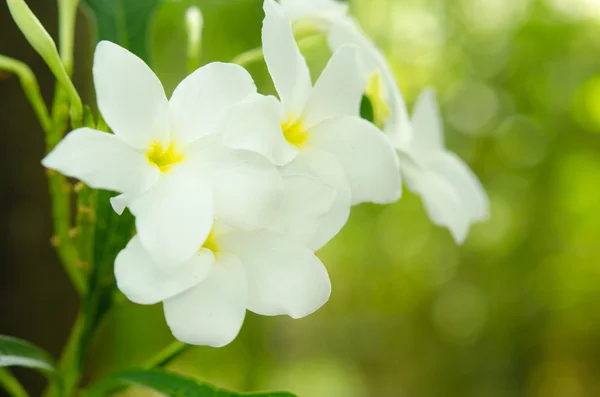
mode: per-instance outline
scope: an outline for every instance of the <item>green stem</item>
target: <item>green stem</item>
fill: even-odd
[[[168,364],[174,359],[183,353],[183,352],[190,346],[186,344],[177,340],[175,340],[154,356],[142,364],[142,368],[149,369],[157,367],[162,367]]]
[[[44,131],[47,133],[52,129],[52,122],[49,115],[47,107],[41,95],[40,89],[36,78],[30,68],[24,63],[6,56],[0,55],[0,69],[16,75],[19,79],[22,87]]]
[[[7,391],[10,396],[15,397],[29,397],[29,395],[17,379],[13,376],[11,372],[4,368],[0,368],[0,385]]]
[[[60,369],[63,375],[62,392],[57,384],[53,384],[43,392],[42,396],[47,397],[71,397],[81,375],[81,370],[78,364],[78,359],[81,342],[81,338],[83,330],[83,316],[79,314],[73,326],[70,334],[66,342],[62,352],[59,364]]]
[[[76,19],[77,8],[80,0],[58,0],[59,22],[59,53],[65,69],[68,75],[71,75],[73,70],[73,60],[74,34]]]
[[[264,53],[262,47],[257,47],[259,48],[252,49],[238,55],[230,62],[241,66],[246,67],[252,64],[264,60]],[[297,43],[301,51],[305,51],[315,47],[322,43],[323,38],[323,34],[317,34],[305,37],[298,40]]]

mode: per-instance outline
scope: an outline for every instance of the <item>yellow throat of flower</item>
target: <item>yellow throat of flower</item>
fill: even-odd
[[[216,240],[214,227],[213,227],[210,232],[207,238],[202,247],[211,251],[216,254],[219,250]]]
[[[281,123],[282,132],[287,142],[297,147],[297,148],[301,148],[305,144],[309,137],[308,133],[303,124],[301,119],[297,119],[290,116],[287,121]]]
[[[146,154],[148,160],[150,164],[157,166],[161,172],[166,172],[170,170],[173,165],[183,160],[184,155],[176,150],[174,143],[171,143],[165,151],[164,147],[160,143],[152,142]]]
[[[382,130],[387,120],[391,115],[391,110],[385,99],[385,89],[382,75],[379,71],[375,71],[371,75],[368,80],[365,94],[371,103],[373,110],[373,123]]]

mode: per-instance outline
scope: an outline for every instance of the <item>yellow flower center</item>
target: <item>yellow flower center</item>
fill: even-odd
[[[162,147],[160,143],[152,142],[146,154],[148,160],[150,164],[157,166],[161,172],[165,172],[169,171],[172,166],[177,163],[183,160],[184,155],[176,150],[174,143],[171,143],[167,149],[165,150],[163,146]]]
[[[373,110],[373,122],[377,127],[382,128],[384,127],[385,123],[391,114],[391,110],[384,97],[385,89],[382,75],[379,71],[375,71],[371,75],[368,80],[365,94],[371,103]]]
[[[211,251],[216,254],[219,250],[218,246],[216,242],[215,234],[215,230],[213,226],[207,238],[202,247]]]
[[[301,148],[309,138],[309,134],[303,125],[302,120],[289,117],[287,121],[281,123],[283,134],[288,143],[297,147],[297,148]]]

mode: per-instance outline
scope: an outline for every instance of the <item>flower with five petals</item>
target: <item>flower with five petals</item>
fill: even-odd
[[[358,68],[357,49],[351,46],[342,48],[334,54],[319,78],[313,86],[307,64],[294,38],[290,21],[283,7],[272,0],[264,0],[265,16],[262,33],[264,57],[279,97],[254,95],[233,108],[223,131],[224,145],[236,149],[243,149],[260,153],[282,168],[283,175],[309,175],[320,179],[337,189],[336,202],[308,247],[317,250],[337,234],[348,218],[350,206],[364,202],[387,203],[395,202],[400,197],[401,187],[396,156],[389,142],[378,128],[358,116],[365,81]]]
[[[231,107],[256,90],[249,74],[241,67],[232,64],[212,63],[197,70],[182,81],[168,101],[159,79],[141,59],[113,43],[102,41],[96,48],[93,70],[98,106],[113,134],[86,128],[78,129],[68,134],[42,161],[44,166],[81,180],[91,187],[122,193],[111,200],[114,209],[120,213],[128,206],[136,218],[136,228],[140,241],[156,262],[170,264],[183,262],[193,256],[209,235],[215,216],[234,225],[248,229],[268,226],[275,218],[282,192],[282,183],[278,170],[258,155],[229,149],[221,144],[220,127],[224,117]]]

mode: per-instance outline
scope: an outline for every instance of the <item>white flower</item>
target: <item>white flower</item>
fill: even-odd
[[[409,188],[422,197],[426,211],[434,223],[448,228],[457,243],[463,243],[467,236],[471,224],[489,218],[489,199],[481,183],[465,163],[455,154],[445,149],[441,119],[433,90],[425,90],[418,99],[412,116],[413,132],[410,141],[396,140],[396,145],[401,161],[401,171]]]
[[[433,91],[425,91],[419,99],[411,123],[405,102],[398,86],[392,70],[383,53],[363,31],[358,24],[347,12],[347,8],[337,4],[335,0],[279,0],[297,22],[312,21],[315,27],[326,33],[329,46],[334,51],[350,44],[356,45],[361,49],[360,60],[360,72],[367,81],[365,94],[372,103],[373,109],[374,123],[383,130],[392,141],[399,154],[401,173],[412,191],[422,196],[427,213],[434,223],[448,227],[457,243],[464,242],[471,224],[489,218],[489,200],[485,191],[477,178],[458,156],[444,148],[442,126]]]
[[[231,148],[249,150],[262,154],[281,167],[283,175],[310,175],[318,178],[337,189],[336,200],[327,219],[309,244],[310,248],[316,250],[336,235],[348,218],[350,206],[364,202],[391,203],[400,197],[401,187],[396,156],[385,136],[372,124],[358,117],[360,103],[366,82],[357,68],[357,50],[352,47],[345,47],[336,52],[313,87],[308,67],[295,41],[290,22],[281,5],[271,0],[265,0],[264,7],[266,16],[263,25],[263,49],[265,59],[279,97],[255,95],[233,109],[224,130],[224,143]]]
[[[163,301],[166,320],[175,338],[190,344],[219,347],[230,343],[237,335],[242,325],[246,309],[262,315],[288,315],[295,319],[307,316],[325,304],[330,295],[331,287],[326,269],[314,253],[289,235],[266,230],[248,231],[233,228],[216,220],[209,238],[191,259],[182,264],[166,267],[156,264],[136,236],[117,257],[115,264],[115,273],[119,289],[132,301],[141,304],[154,304]],[[327,187],[313,178],[297,176],[285,178],[287,183],[299,191],[305,189],[309,194],[316,193],[325,198],[320,205],[307,205],[302,199],[292,195],[285,200],[283,219],[292,235],[304,232],[310,237],[311,232],[306,226],[314,224],[328,211],[336,191]]]
[[[111,200],[116,211],[121,213],[127,205],[135,216],[139,239],[157,262],[169,264],[182,262],[193,256],[208,236],[216,216],[234,225],[247,228],[263,227],[273,222],[281,195],[281,178],[276,168],[256,154],[225,149],[218,134],[223,117],[230,107],[256,91],[251,77],[243,68],[230,64],[213,63],[199,69],[182,81],[168,101],[158,79],[143,61],[119,46],[103,40],[96,48],[93,71],[99,109],[114,135],[84,127],[69,133],[41,163],[47,167],[83,181],[91,187],[116,191],[123,194]]]

